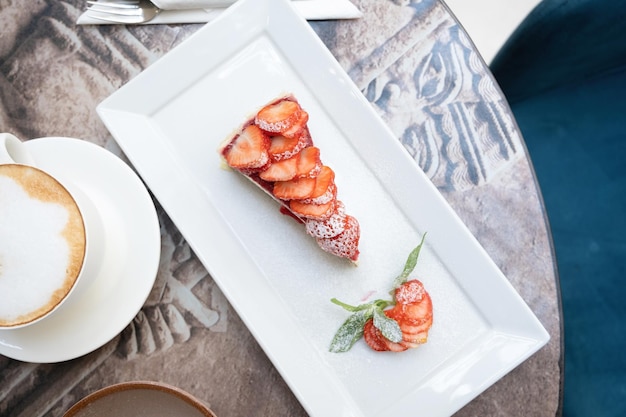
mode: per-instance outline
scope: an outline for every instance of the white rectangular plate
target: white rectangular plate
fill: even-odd
[[[305,21],[283,0],[241,0],[99,105],[101,118],[303,405],[311,417],[348,416],[450,415],[543,346],[548,340],[547,332],[438,192],[393,135]],[[301,226],[279,213],[276,203],[237,173],[222,168],[217,149],[221,142],[260,106],[283,93],[293,92],[310,115],[309,127],[325,163],[334,169],[340,198],[362,226],[361,255],[358,267],[322,252]],[[435,320],[427,345],[399,354],[373,352],[360,340],[348,354],[328,353],[329,341],[348,313],[328,301],[333,297],[354,305],[368,297],[385,297],[411,249],[416,246],[424,232],[429,233],[415,273],[433,296]]]

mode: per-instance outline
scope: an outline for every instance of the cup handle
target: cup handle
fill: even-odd
[[[34,165],[34,160],[22,141],[10,133],[0,133],[0,164],[9,164],[13,163],[27,165]]]

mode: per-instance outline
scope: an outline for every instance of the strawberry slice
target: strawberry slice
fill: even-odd
[[[397,343],[391,341],[384,336],[380,330],[373,325],[373,320],[370,318],[364,327],[364,337],[367,344],[375,350],[380,351],[386,351],[399,352],[407,350],[409,346],[405,346],[403,342]],[[367,332],[371,333],[372,339],[369,343],[367,338],[365,336],[365,326],[367,326],[370,321],[371,323],[371,327]],[[384,314],[387,314],[386,310]]]
[[[403,342],[397,343],[393,342],[381,335],[388,351],[399,352],[405,351],[409,349],[409,345]]]
[[[298,178],[287,181],[275,181],[272,193],[277,198],[283,200],[304,199],[309,197],[315,189],[316,179],[304,177],[302,178]]]
[[[308,219],[321,220],[325,220],[329,218],[333,214],[334,210],[334,200],[324,204],[309,204],[303,203],[298,200],[291,200],[289,203],[290,209],[297,215],[304,218]]]
[[[325,194],[330,186],[334,181],[335,176],[334,172],[330,167],[326,166],[322,166],[321,170],[315,179],[315,186],[309,198],[315,198],[320,197]]]
[[[363,335],[364,339],[369,346],[374,350],[379,351],[387,351],[389,350],[385,342],[385,339],[380,330],[376,328],[373,324],[373,320],[369,319],[365,324],[363,330]]]
[[[272,136],[269,151],[270,156],[273,161],[279,161],[285,159],[291,158],[297,154],[303,149],[312,143],[308,130],[304,129],[300,135],[288,138],[282,135]]]
[[[323,238],[328,239],[336,236],[343,232],[346,226],[346,216],[344,204],[340,201],[336,201],[334,211],[328,219],[322,220],[309,219],[305,220],[305,227],[308,234],[316,238]]]
[[[250,125],[243,129],[241,133],[235,137],[223,151],[223,154],[229,166],[236,169],[241,169],[250,170],[262,168],[269,162],[269,155],[268,150],[270,146],[270,138],[261,129],[254,125]]]
[[[426,319],[433,314],[433,309],[432,302],[431,298],[429,294],[425,292],[421,301],[413,303],[405,304],[397,304],[398,308],[400,308],[407,322],[415,324],[421,323],[422,320]]]
[[[427,334],[424,335],[416,336],[415,340],[405,340],[403,339],[399,344],[408,349],[416,348],[425,343],[427,342]]]
[[[404,338],[414,340],[418,338],[422,338],[423,336],[428,334],[428,330],[431,328],[433,321],[433,316],[431,315],[428,319],[424,320],[422,324],[416,325],[411,325],[405,322],[401,323],[400,326]]]
[[[297,157],[292,157],[292,158],[272,163],[264,170],[260,172],[259,177],[264,180],[272,182],[279,181],[287,181],[295,178],[297,173],[298,159]]]
[[[312,178],[317,177],[320,172],[322,168],[322,164],[320,158],[320,149],[314,146],[310,146],[305,148],[298,154],[297,167],[297,171],[296,175],[299,177],[308,177]]]
[[[405,282],[396,289],[395,294],[396,301],[401,304],[408,304],[413,303],[420,302],[426,293],[425,289],[422,283],[418,279],[414,279]]]
[[[432,325],[432,317],[428,322],[427,329],[421,332],[415,333],[408,333],[402,332],[403,338],[401,344],[409,348],[413,348],[417,347],[422,344],[426,343],[428,340],[428,331]]]
[[[307,123],[309,118],[309,116],[307,112],[301,109],[301,114],[297,121],[289,128],[281,132],[283,136],[290,137],[299,136],[303,130],[307,127]]]
[[[391,309],[385,312],[387,316],[395,320],[399,325],[404,336],[414,336],[421,333],[426,332],[429,330],[432,324],[433,317],[432,312],[422,318],[416,319],[406,316],[402,308],[398,304]]]
[[[267,105],[258,112],[255,118],[255,124],[267,132],[281,133],[287,131],[299,122],[301,118],[302,109],[298,103],[294,101],[286,99],[283,99]]]
[[[358,245],[360,237],[360,227],[358,221],[353,217],[349,215],[346,215],[346,226],[343,232],[332,238],[318,238],[317,241],[321,249],[337,256],[347,258],[355,262],[357,261],[359,254]]]
[[[325,193],[319,196],[312,198],[308,198],[301,201],[304,203],[323,204],[335,199],[337,195],[337,189],[334,183],[335,182],[331,182]]]
[[[363,335],[366,342],[373,350],[380,351],[387,351],[400,352],[408,350],[410,348],[418,347],[422,342],[414,342],[403,339],[400,343],[396,343],[389,340],[382,335],[382,332],[373,325],[373,320],[369,319],[364,326]]]

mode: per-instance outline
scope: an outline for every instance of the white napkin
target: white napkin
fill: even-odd
[[[207,23],[216,18],[231,4],[237,0],[157,0],[153,2],[163,9],[155,18],[143,24]],[[301,16],[308,20],[347,19],[361,18],[362,14],[349,0],[292,0],[294,8]],[[114,24],[114,23],[91,18],[86,11],[78,18],[77,23],[81,25],[98,24]]]
[[[196,9],[206,9],[227,7],[233,4],[237,0],[152,0],[153,3],[163,10],[173,10]]]

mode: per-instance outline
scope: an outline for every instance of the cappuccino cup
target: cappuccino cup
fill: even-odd
[[[0,133],[0,330],[21,328],[40,321],[51,315],[65,304],[76,298],[90,286],[99,269],[103,249],[101,220],[96,208],[82,190],[69,181],[62,180],[39,168],[22,141],[9,133]]]

